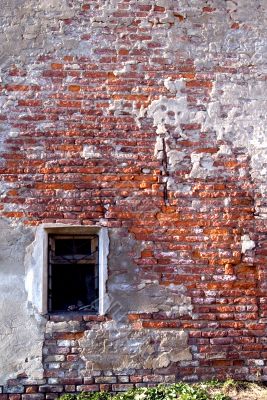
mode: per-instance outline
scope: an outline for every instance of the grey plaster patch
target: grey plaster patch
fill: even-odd
[[[42,364],[42,350],[44,326],[45,322],[30,306],[27,306],[27,298],[24,286],[25,282],[24,258],[25,252],[25,248],[30,244],[33,239],[33,229],[17,226],[11,226],[5,219],[0,219],[0,291],[1,295],[0,304],[1,313],[0,320],[0,372],[0,384],[4,384],[8,378],[14,378],[20,373],[26,373],[34,379],[41,379],[43,371]]]
[[[168,367],[170,363],[185,360],[191,360],[192,356],[187,343],[188,339],[188,334],[182,331],[169,329],[164,329],[155,331],[147,329],[135,330],[131,327],[127,325],[121,325],[117,326],[113,321],[106,322],[95,328],[93,327],[90,331],[86,331],[85,336],[79,341],[79,345],[83,348],[82,357],[86,362],[87,369],[111,369],[116,371],[127,370],[132,368],[137,369],[143,368],[146,369],[152,369]]]
[[[140,253],[142,248],[142,243],[138,242],[124,229],[115,229],[110,232],[109,276],[108,283],[108,291],[111,303],[109,312],[116,321],[126,321],[129,312],[138,313],[163,312],[170,316],[192,315],[192,309],[191,298],[186,295],[186,291],[184,285],[174,285],[166,286],[160,285],[157,279],[149,278],[142,278],[139,266],[134,263],[133,259],[140,257]]]
[[[185,288],[181,285],[175,285],[173,284],[167,287],[159,285],[158,282],[141,281],[138,288],[137,295],[133,302],[132,306],[131,311],[136,312],[164,312],[168,316],[175,316],[179,317],[185,315],[192,315],[192,311],[193,307],[191,303],[191,298],[185,295]]]
[[[182,26],[176,21],[171,28],[161,35],[165,37],[165,56],[172,60],[177,51],[185,57],[192,57],[197,71],[201,71],[203,67],[207,70],[213,70],[215,61],[223,63],[224,54],[235,53],[231,66],[238,68],[247,66],[247,71],[231,75],[215,74],[215,80],[206,111],[195,112],[190,111],[183,122],[200,123],[203,131],[215,130],[214,140],[229,142],[221,145],[218,153],[211,156],[203,155],[201,160],[196,159],[197,155],[191,155],[192,169],[189,178],[204,178],[214,176],[221,172],[212,165],[218,155],[231,155],[232,150],[242,147],[251,158],[251,175],[262,196],[266,196],[266,183],[267,137],[264,123],[266,106],[266,100],[263,95],[266,91],[264,82],[261,77],[266,60],[264,22],[264,17],[266,9],[266,2],[259,0],[252,8],[250,0],[244,2],[213,2],[214,12],[207,15],[201,13],[203,3],[196,1],[187,1],[179,2],[179,12],[186,17]],[[168,125],[179,131],[179,120],[176,113],[171,120],[163,113],[176,102],[177,97],[181,99],[180,87],[169,78],[164,81],[165,87],[172,93],[173,97],[167,100],[164,96],[152,103],[148,109],[148,115],[152,116],[158,135],[168,137]],[[162,157],[162,142],[161,138],[156,141],[155,154],[160,161]],[[229,27],[236,21],[241,25],[249,21],[251,28],[234,30]],[[190,33],[192,41],[184,43],[176,39],[182,35],[183,29]],[[161,1],[156,3],[176,11],[177,4],[172,1]],[[266,217],[265,207],[255,208],[261,219]],[[169,188],[175,191],[175,182],[170,176],[167,180]],[[200,23],[202,21],[206,29],[194,29],[192,23]],[[244,176],[244,171],[240,170],[240,177]],[[169,150],[167,145],[166,150],[168,155]]]
[[[118,320],[125,319],[136,295],[136,289],[139,283],[138,272],[138,266],[133,262],[133,258],[140,256],[141,250],[141,243],[136,241],[125,229],[113,229],[110,233],[110,250],[108,263],[109,267],[108,272],[109,276],[107,289],[111,300],[111,303],[109,313],[111,313],[112,317]]]
[[[165,31],[165,48],[164,55],[172,60],[177,51],[185,57],[192,57],[197,71],[206,70],[211,70],[219,64],[224,65],[224,58],[226,54],[236,54],[231,63],[232,68],[244,68],[240,73],[229,75],[215,74],[215,81],[206,112],[190,113],[191,123],[198,122],[202,124],[202,130],[215,130],[218,141],[228,141],[228,144],[221,144],[218,155],[230,155],[232,150],[242,146],[251,158],[251,176],[257,187],[260,194],[265,197],[267,192],[266,183],[267,137],[264,120],[266,101],[264,97],[266,83],[261,79],[266,61],[266,33],[264,29],[264,21],[266,14],[266,1],[258,0],[252,5],[250,0],[241,1],[211,2],[214,12],[206,14],[201,12],[204,2],[182,0],[177,7],[177,2],[170,0],[157,1],[158,5],[177,11],[186,16],[181,26],[176,20],[171,29]],[[197,171],[197,163],[193,155],[193,163],[190,177],[204,177],[213,175],[212,168],[208,168],[207,175],[204,170]],[[257,206],[258,201],[256,205],[256,211],[260,218],[266,218],[266,208]],[[176,40],[186,30],[190,34],[191,40],[186,42]],[[170,79],[165,81],[165,85],[171,93],[175,93],[176,89]],[[159,112],[157,130],[165,131]],[[241,29],[231,30],[232,23],[239,23]],[[203,29],[192,28],[194,23],[198,24],[202,23]],[[210,164],[216,158],[216,154],[210,158]],[[175,185],[173,180],[171,187],[175,190]],[[246,24],[249,24],[250,28],[246,30]],[[229,109],[226,116],[224,111]],[[241,178],[244,172],[240,171]]]

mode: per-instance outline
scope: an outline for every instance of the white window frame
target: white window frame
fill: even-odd
[[[28,296],[28,302],[37,310],[39,314],[44,315],[48,313],[48,234],[57,235],[66,234],[76,235],[97,234],[99,241],[99,310],[98,315],[105,315],[109,306],[109,300],[107,291],[108,267],[109,242],[108,229],[94,226],[87,227],[86,226],[57,224],[42,224],[36,228],[35,241],[27,248],[27,252],[25,260],[26,273],[25,286]]]

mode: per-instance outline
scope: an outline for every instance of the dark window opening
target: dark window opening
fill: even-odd
[[[55,312],[79,312],[98,313],[98,308],[99,288],[98,283],[99,279],[98,272],[98,235],[49,235],[49,255],[48,284],[48,311],[52,313]]]

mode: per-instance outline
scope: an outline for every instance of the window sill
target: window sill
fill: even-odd
[[[103,322],[107,321],[111,319],[110,316],[106,315],[93,314],[82,312],[65,312],[60,313],[50,313],[45,315],[46,319],[53,322],[75,321],[80,321],[91,322],[89,321],[96,322]]]

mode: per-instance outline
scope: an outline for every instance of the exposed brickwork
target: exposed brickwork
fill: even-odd
[[[160,287],[184,286],[184,295],[191,299],[193,311],[180,314],[166,311],[135,313],[128,314],[128,322],[134,331],[171,329],[187,331],[192,360],[172,362],[166,367],[151,369],[133,369],[117,372],[110,370],[88,370],[79,341],[85,333],[111,317],[77,317],[78,327],[75,332],[60,332],[46,333],[43,349],[44,379],[31,381],[25,375],[12,380],[1,388],[0,400],[52,399],[62,392],[99,391],[123,391],[131,388],[178,380],[221,379],[232,376],[238,379],[267,379],[266,319],[267,315],[267,248],[262,181],[251,165],[251,154],[246,146],[236,145],[230,134],[218,135],[218,126],[225,126],[211,117],[212,105],[225,93],[228,82],[247,87],[264,77],[244,61],[236,49],[226,46],[223,55],[213,49],[203,64],[199,59],[205,52],[196,53],[201,30],[214,28],[223,15],[228,35],[246,35],[245,31],[256,27],[233,20],[233,12],[224,9],[223,2],[211,1],[176,8],[167,2],[119,1],[105,13],[102,8],[104,1],[89,0],[80,4],[74,17],[61,21],[67,38],[79,34],[80,46],[87,49],[87,56],[73,49],[54,55],[45,51],[27,64],[7,66],[0,92],[6,105],[0,117],[8,132],[3,145],[0,168],[3,190],[0,207],[2,217],[27,226],[34,226],[47,222],[126,229],[143,247],[140,255],[132,260],[143,280],[158,283]],[[218,115],[226,122],[236,110],[236,104],[222,99]],[[243,235],[248,235],[255,246],[242,252]],[[54,317],[54,322],[60,322],[62,317]],[[241,98],[239,112],[243,112]]]

